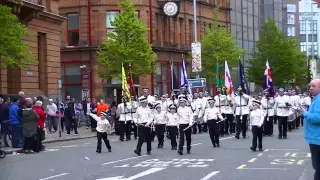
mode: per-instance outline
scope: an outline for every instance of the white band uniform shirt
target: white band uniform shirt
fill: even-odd
[[[137,124],[145,124],[143,123],[151,124],[152,120],[153,122],[153,117],[151,109],[148,107],[144,107],[140,106],[137,110],[137,118],[135,122]]]
[[[103,133],[105,132],[109,134],[111,131],[111,126],[108,120],[107,119],[103,120],[101,120],[101,118],[95,114],[89,113],[89,114],[93,119],[97,121],[97,125],[96,130],[99,132]]]
[[[236,110],[235,110],[236,115],[245,115],[249,114],[249,109],[250,103],[249,105],[250,96],[249,96],[246,94],[241,94],[243,95],[239,95],[235,97]]]
[[[274,116],[275,114],[275,101],[273,97],[269,97],[269,98],[264,97],[261,99],[261,103],[263,111],[265,116],[268,114],[269,117]],[[267,112],[268,110],[268,113]]]
[[[280,96],[276,97],[275,102],[276,102],[275,106],[276,110],[276,115],[279,116],[284,117],[289,115],[289,107],[286,105],[289,104],[290,106],[290,100],[288,96],[284,95],[282,96]]]
[[[264,113],[261,109],[257,109],[252,111],[251,110],[250,117],[250,126],[256,126],[261,127],[264,121]]]
[[[167,113],[166,115],[167,121],[166,125],[169,126],[178,126],[179,117],[177,113]]]
[[[167,123],[166,112],[163,111],[157,112],[155,109],[153,115],[154,123],[157,124],[165,124]]]
[[[129,121],[133,120],[131,113],[132,105],[131,103],[127,102],[126,103],[126,107],[124,103],[120,103],[118,106],[117,111],[118,116],[119,114],[119,121]]]
[[[204,116],[203,119],[204,117],[204,122],[206,122],[210,120],[218,120],[218,118],[222,120],[224,119],[220,112],[219,113],[219,109],[216,107],[210,107],[206,109],[205,112]]]
[[[190,107],[184,106],[186,107],[182,107],[180,106],[177,111],[179,118],[178,124],[187,124],[192,125],[193,121],[193,113]]]

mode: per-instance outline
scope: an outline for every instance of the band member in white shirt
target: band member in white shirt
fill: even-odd
[[[236,90],[238,90],[238,94],[235,98],[236,110],[236,133],[235,138],[239,139],[240,133],[241,131],[242,133],[242,137],[245,138],[246,138],[247,125],[247,120],[249,112],[249,104],[250,96],[244,93],[243,92],[241,87],[240,87]]]
[[[264,113],[261,109],[260,107],[261,103],[259,101],[255,100],[253,100],[252,105],[253,111],[251,111],[250,116],[250,125],[252,132],[253,137],[252,142],[252,146],[249,148],[253,151],[256,151],[257,145],[257,139],[258,141],[258,145],[259,151],[263,151],[262,146],[263,131],[262,126],[264,122]]]
[[[171,150],[177,150],[177,141],[178,127],[178,123],[179,117],[177,113],[177,106],[173,104],[172,103],[169,107],[169,113],[167,113],[167,124],[166,124],[169,135],[171,142]]]
[[[214,99],[208,99],[208,101],[209,107],[205,109],[204,117],[204,123],[205,121],[208,125],[209,133],[211,141],[213,145],[213,147],[220,147],[219,138],[219,120],[223,121],[224,119],[222,115],[219,111],[219,108],[215,107],[214,103],[215,103]],[[223,132],[223,129],[222,130]]]
[[[102,138],[109,152],[111,152],[111,148],[110,143],[108,139],[108,133],[111,133],[111,126],[109,122],[106,118],[107,114],[106,112],[101,112],[99,118],[97,115],[90,113],[87,114],[93,118],[93,119],[97,121],[97,128],[96,126],[97,134],[97,148],[96,152],[99,153],[101,153],[101,148],[102,150],[101,144],[102,146],[102,140],[101,142]]]
[[[167,121],[166,114],[167,113],[166,111],[162,111],[160,103],[157,103],[155,106],[155,110],[153,111],[153,115],[155,127],[155,131],[158,139],[158,147],[156,148],[163,148],[164,140],[164,134]]]
[[[187,100],[184,98],[180,98],[179,103],[179,107],[177,111],[178,113],[179,118],[178,122],[179,128],[180,137],[179,144],[178,154],[183,155],[184,137],[184,136],[186,137],[187,147],[187,154],[190,154],[191,146],[191,137],[193,121],[193,114],[191,108],[186,106]]]
[[[131,140],[131,124],[133,119],[131,114],[132,104],[128,102],[128,100],[126,96],[123,96],[123,102],[118,105],[117,110],[117,115],[119,118],[120,136],[120,141],[124,141],[124,135],[126,135],[126,139],[127,141]]]
[[[261,102],[261,106],[263,110],[265,116],[265,120],[263,128],[264,134],[265,135],[269,136],[273,135],[273,129],[274,115],[274,111],[275,101],[273,97],[269,95],[268,89],[264,91],[264,95],[262,98],[260,102]]]
[[[282,139],[282,138],[286,139],[287,137],[288,120],[290,105],[290,100],[288,96],[286,95],[284,95],[284,90],[285,89],[281,88],[279,90],[279,96],[275,98],[275,107],[277,115],[278,122],[278,126],[279,132],[278,139]]]
[[[136,111],[139,106],[139,104],[136,100],[134,96],[131,96],[131,102],[132,106],[131,113],[133,121],[136,121]],[[138,133],[138,129],[135,123],[132,123],[131,129],[134,133],[134,138],[137,139]]]
[[[150,124],[152,123],[153,119],[152,111],[151,110],[148,106],[148,101],[146,97],[141,97],[140,96],[139,101],[141,105],[137,110],[137,117],[135,123],[137,124],[138,128],[138,141],[136,149],[136,150],[133,151],[139,156],[141,156],[141,148],[144,142],[146,142],[147,146],[147,154],[151,155],[151,131]]]

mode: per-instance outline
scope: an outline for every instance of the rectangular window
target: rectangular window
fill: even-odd
[[[180,44],[185,44],[183,37],[183,31],[182,33],[183,29],[183,19],[181,18],[179,18],[179,32],[180,40]]]
[[[140,13],[137,9],[135,13],[136,13],[136,18],[139,19],[140,17]]]
[[[112,25],[112,23],[115,19],[119,13],[119,11],[107,11],[106,16],[106,25],[107,33],[112,32],[113,32],[116,27]]]
[[[79,43],[79,14],[77,13],[70,13],[72,14],[67,14],[67,35],[68,45],[73,46],[77,46]]]

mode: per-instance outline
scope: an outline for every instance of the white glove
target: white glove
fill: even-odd
[[[189,123],[189,126],[192,126],[193,124],[194,123]]]

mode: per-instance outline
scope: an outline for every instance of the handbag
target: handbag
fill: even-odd
[[[38,126],[38,132],[40,141],[46,140],[45,139],[45,132],[42,128],[41,130]]]

